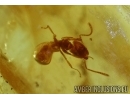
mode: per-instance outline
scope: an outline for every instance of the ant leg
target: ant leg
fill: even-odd
[[[89,34],[80,34],[79,37],[81,40],[81,36],[90,36],[92,34],[93,30],[92,26],[89,22],[88,24],[91,30]]]
[[[51,32],[53,35],[54,41],[57,42],[56,35],[52,30],[50,26],[48,24],[47,27],[40,27],[46,29],[48,28]]]
[[[92,72],[93,72],[104,75],[105,76],[110,76],[108,74],[101,72],[97,71],[87,68],[86,63],[84,58],[83,60],[85,64],[86,69]]]
[[[89,56],[88,55],[89,58],[94,59],[93,57]]]
[[[67,59],[63,52],[60,50],[60,52],[63,56],[71,68],[75,70],[76,70],[79,74],[81,78],[81,74],[78,69],[73,68],[69,61]]]
[[[61,48],[63,52],[69,55],[74,56],[66,50]]]

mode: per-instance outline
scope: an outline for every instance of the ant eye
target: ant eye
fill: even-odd
[[[34,52],[34,55],[33,56],[36,61],[41,64],[45,65],[50,63],[52,56],[53,52],[50,46],[50,43],[43,43],[39,44],[36,48]]]

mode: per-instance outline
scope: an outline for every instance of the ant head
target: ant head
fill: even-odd
[[[45,65],[50,63],[52,57],[53,51],[51,47],[51,42],[47,42],[49,43],[42,43],[37,46],[34,52],[34,55],[33,56],[36,61],[41,64]]]

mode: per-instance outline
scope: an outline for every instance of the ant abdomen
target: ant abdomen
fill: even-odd
[[[53,51],[51,47],[51,42],[46,42],[42,43],[38,45],[37,46],[35,49],[34,54],[35,55],[33,55],[35,60],[39,63],[45,65],[50,63],[52,57]]]

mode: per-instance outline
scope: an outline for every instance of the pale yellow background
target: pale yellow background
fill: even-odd
[[[125,85],[130,86],[130,43],[129,41],[130,37],[129,32],[130,28],[130,6],[0,6],[0,69],[2,76],[0,79],[0,93],[73,93],[74,89],[74,86],[79,85]],[[41,65],[34,60],[33,55],[35,48],[39,43],[53,41],[53,37],[49,30],[40,29],[48,25],[51,27],[59,39],[66,36],[78,37],[79,34],[84,33],[86,34],[90,32],[90,29],[87,22],[90,22],[93,28],[93,34],[89,37],[82,37],[85,46],[88,48],[90,54],[95,60],[89,59],[86,62],[88,68],[106,73],[110,75],[109,77],[104,76],[99,74],[88,71],[84,68],[81,59],[76,58],[66,55],[66,56],[74,68],[78,69],[81,73],[82,77],[80,78],[78,73],[75,70],[71,69],[64,59],[62,55],[58,52],[54,53],[50,64],[48,65]],[[89,38],[93,38],[91,42]],[[5,81],[7,79],[8,83]]]

